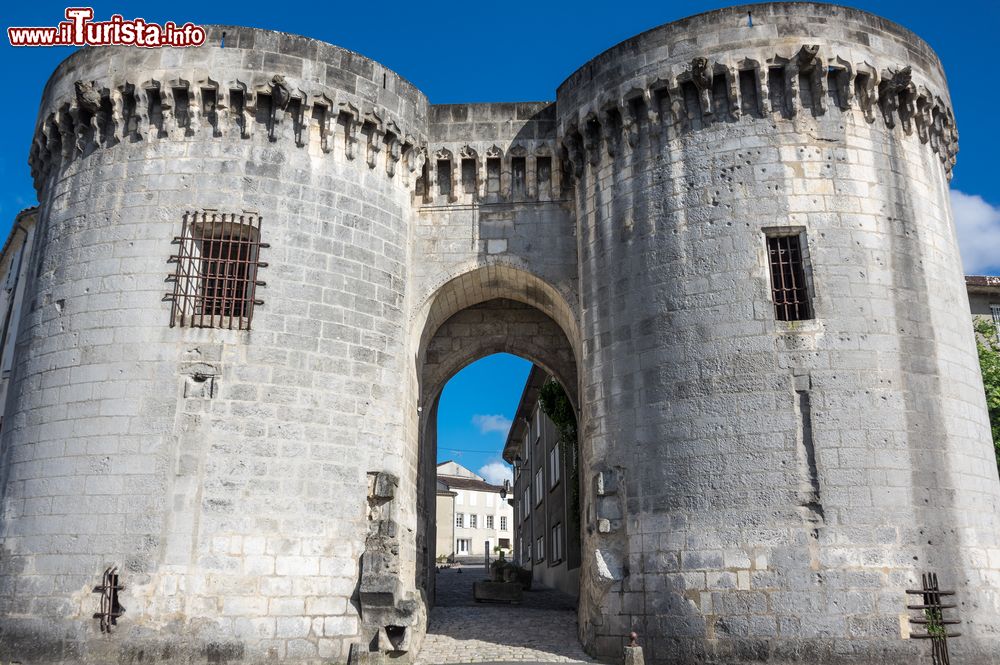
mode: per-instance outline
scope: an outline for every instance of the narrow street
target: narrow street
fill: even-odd
[[[472,594],[473,582],[485,578],[484,566],[463,566],[439,571],[437,578],[437,604],[430,614],[427,636],[416,660],[417,665],[437,665],[463,663],[541,662],[596,663],[583,652],[578,639],[575,600],[562,592],[535,584],[518,605],[474,602]]]

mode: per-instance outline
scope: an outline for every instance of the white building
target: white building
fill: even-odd
[[[438,555],[483,557],[488,549],[494,558],[499,548],[509,554],[512,546],[513,532],[513,509],[506,499],[501,497],[502,487],[488,483],[485,479],[454,461],[438,463],[437,470],[438,483],[444,483],[454,494],[454,533],[451,552],[437,551]]]

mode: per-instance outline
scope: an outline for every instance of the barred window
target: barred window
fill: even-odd
[[[991,304],[990,306],[992,318],[995,327],[999,337],[1000,335],[1000,304]]]
[[[254,305],[262,305],[263,301],[256,298],[256,288],[266,284],[257,279],[257,269],[268,265],[259,259],[259,250],[270,246],[260,242],[261,218],[254,213],[221,213],[214,211],[188,212],[184,219],[181,236],[175,238],[173,242],[179,246],[178,253],[170,258],[176,265],[173,282],[171,326],[218,328],[250,330]]]
[[[767,235],[767,247],[771,272],[772,295],[777,319],[784,321],[804,320],[813,318],[805,272],[801,238],[799,234]]]

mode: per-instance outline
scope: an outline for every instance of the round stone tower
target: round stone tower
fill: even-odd
[[[186,49],[93,48],[80,50],[63,62],[46,86],[30,156],[41,206],[40,238],[4,424],[3,568],[5,599],[0,659],[27,662],[110,662],[147,657],[178,662],[343,661],[360,633],[359,561],[369,541],[387,576],[360,585],[360,593],[386,594],[404,607],[393,639],[406,644],[423,633],[424,608],[412,593],[392,587],[414,576],[413,561],[378,550],[379,540],[398,520],[414,522],[415,502],[399,502],[399,515],[381,508],[397,492],[413,491],[402,450],[405,358],[404,315],[412,174],[421,165],[426,97],[394,73],[358,54],[302,37],[237,27],[212,27],[205,47]],[[120,590],[101,590],[103,569],[114,566]],[[412,530],[399,530],[404,553],[414,549]],[[92,618],[106,594],[109,617]]]
[[[856,10],[826,5],[777,3],[719,10],[653,29],[607,50],[568,78],[557,91],[560,132],[575,174],[584,349],[581,393],[602,396],[583,405],[584,457],[589,467],[584,556],[590,558],[580,611],[581,635],[597,654],[615,655],[630,628],[646,636],[646,656],[658,662],[849,661],[911,662],[930,649],[926,641],[909,639],[908,589],[920,588],[922,572],[935,572],[957,595],[962,635],[950,646],[972,662],[992,662],[999,650],[997,478],[948,192],[957,139],[942,65],[924,41],[897,25]]]
[[[454,345],[486,326],[505,331],[503,342],[565,372],[579,408],[582,554],[579,621],[581,641],[594,656],[617,660],[631,630],[639,631],[648,662],[914,662],[929,649],[906,594],[932,572],[954,595],[961,634],[949,647],[962,663],[993,664],[1000,649],[1000,492],[948,194],[958,141],[942,65],[919,37],[858,10],[819,4],[775,3],[720,10],[656,28],[607,50],[561,84],[555,103],[429,106],[424,95],[391,71],[354,53],[302,37],[238,27],[210,26],[205,47],[185,49],[84,48],[62,63],[46,87],[29,157],[41,204],[0,437],[0,660],[28,663],[185,662],[372,662],[371,651],[406,661],[419,651],[433,594],[433,437],[435,392],[467,357]]]

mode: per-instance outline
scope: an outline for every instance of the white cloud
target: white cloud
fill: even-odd
[[[482,434],[487,434],[491,432],[499,432],[506,435],[511,425],[511,421],[502,415],[497,414],[491,415],[477,414],[472,417],[473,424],[477,426]]]
[[[994,207],[978,195],[969,195],[957,190],[951,190],[951,200],[965,274],[989,274],[1000,269],[1000,207]]]
[[[478,470],[478,474],[488,482],[495,485],[502,485],[505,480],[513,481],[512,469],[507,464],[498,461],[494,461],[486,464]]]

